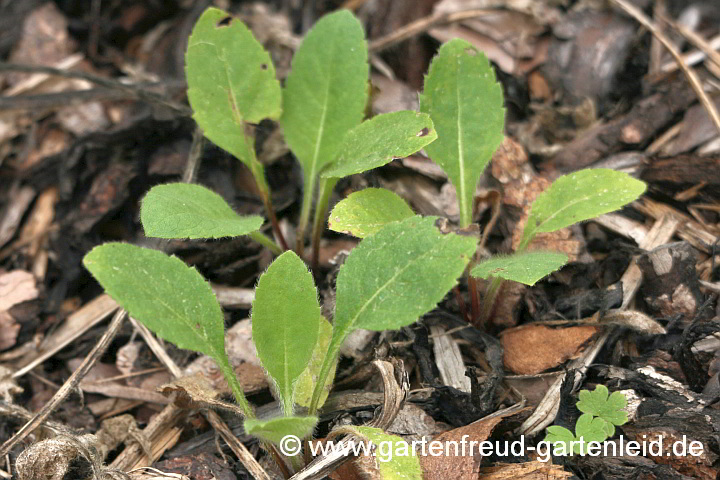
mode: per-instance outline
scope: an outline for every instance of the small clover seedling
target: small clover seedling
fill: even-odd
[[[547,434],[544,440],[553,445],[553,453],[558,456],[563,456],[576,454],[583,455],[587,452],[587,443],[592,442],[602,443],[615,434],[615,427],[625,424],[628,420],[628,415],[624,409],[628,403],[625,397],[621,392],[615,392],[610,395],[607,388],[602,385],[597,385],[594,391],[582,390],[579,394],[580,400],[575,404],[579,411],[585,412],[577,419],[575,427],[575,433],[561,426],[551,426],[547,428]]]
[[[435,140],[437,135],[428,114],[406,111],[380,115],[363,123],[368,94],[369,69],[367,44],[361,24],[349,11],[340,11],[323,17],[306,36],[293,59],[291,71],[283,89],[277,79],[270,56],[243,23],[219,9],[209,8],[200,17],[193,28],[186,56],[188,95],[194,118],[208,139],[234,156],[247,166],[253,176],[274,231],[283,248],[258,231],[263,222],[260,216],[239,217],[222,198],[201,186],[172,184],[153,187],[143,201],[141,217],[147,235],[162,238],[212,238],[247,235],[278,254],[287,248],[273,211],[270,193],[263,166],[255,152],[254,125],[265,119],[279,121],[290,149],[302,165],[304,174],[304,195],[298,227],[296,250],[301,257],[315,192],[319,192],[313,230],[313,264],[317,264],[319,240],[322,233],[331,191],[339,178],[383,165],[395,158],[411,155]]]

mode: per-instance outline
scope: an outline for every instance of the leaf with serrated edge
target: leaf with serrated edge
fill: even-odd
[[[566,255],[557,252],[535,251],[517,253],[509,256],[499,256],[483,261],[473,268],[471,272],[472,276],[482,278],[495,277],[518,282],[531,286],[541,279],[565,265],[568,259]]]
[[[287,78],[283,92],[283,114],[280,120],[288,146],[302,165],[305,178],[305,190],[311,192],[320,170],[337,157],[345,134],[362,121],[367,100],[369,71],[368,53],[362,25],[348,10],[342,10],[322,17],[308,33],[292,59],[291,70]]]
[[[158,238],[216,238],[246,235],[258,230],[262,226],[264,219],[259,216],[251,216],[243,217],[236,214],[220,195],[200,185],[181,183],[154,186],[147,194],[142,201],[140,216],[146,236]]]
[[[336,204],[331,213],[328,224],[329,228],[334,231],[348,234],[362,238],[375,233],[388,223],[405,219],[414,216],[413,211],[405,201],[397,195],[389,190],[376,188],[368,188],[353,193]]]
[[[159,336],[182,348],[206,354],[216,360],[226,358],[224,350],[224,323],[222,311],[209,285],[197,271],[176,257],[158,251],[121,243],[108,243],[96,247],[84,257],[84,264],[109,295],[119,303],[130,315],[143,323]]]
[[[310,361],[317,339],[320,326],[321,313],[314,281],[304,262],[293,251],[288,251],[275,259],[266,272],[261,276],[255,291],[255,298],[252,304],[252,336],[260,361],[274,381],[286,415],[291,415],[293,408],[293,386]]]
[[[270,56],[243,23],[237,19],[232,19],[226,24],[229,15],[224,11],[214,8],[208,8],[197,21],[190,36],[185,61],[188,86],[188,99],[193,110],[193,117],[203,130],[206,137],[250,166],[254,162],[253,141],[245,136],[246,123],[258,123],[265,118],[278,119],[281,113],[282,93]]]
[[[437,135],[429,115],[412,111],[400,111],[391,113],[382,114],[364,122],[349,131],[343,140],[338,158],[327,169],[322,172],[322,176],[328,178],[342,178],[350,175],[364,172],[384,165],[397,158],[404,158],[415,153],[435,140]]]
[[[469,43],[460,39],[453,39],[440,47],[438,54],[432,61],[425,80],[424,91],[420,98],[420,111],[430,114],[439,138],[425,148],[431,159],[442,167],[456,188],[460,214],[460,225],[466,228],[472,221],[472,205],[477,183],[493,154],[503,140],[504,114],[502,88],[496,81],[494,72],[486,56]]]
[[[553,446],[553,454],[560,456],[568,456],[572,453],[574,445],[571,443],[577,441],[577,439],[573,433],[566,428],[559,426],[551,426],[547,428],[547,434],[544,440]],[[559,446],[554,444],[562,444]]]
[[[310,362],[298,379],[295,385],[294,392],[294,402],[299,406],[309,407],[315,383],[318,381],[318,376],[324,359],[327,353],[332,335],[332,325],[323,317],[320,318],[320,328],[317,341]],[[323,392],[320,398],[319,406],[322,406],[328,397],[333,381],[335,375],[336,365],[333,366],[326,380]]]
[[[575,436],[577,440],[580,440],[584,443],[576,445],[574,449],[575,453],[580,454],[587,454],[590,441],[591,442],[603,443],[608,437],[608,433],[606,429],[606,424],[602,419],[594,417],[589,414],[583,414],[577,420],[575,428]]]
[[[418,458],[413,448],[401,437],[385,433],[382,429],[362,426],[350,426],[344,428],[371,442],[375,448],[375,458],[378,471],[382,480],[423,480],[423,472]]]
[[[292,435],[302,439],[310,436],[318,422],[318,417],[309,416],[307,417],[279,417],[268,420],[250,419],[246,419],[244,423],[244,428],[246,433],[253,436],[272,443],[278,446],[283,438],[289,435]]]
[[[608,423],[607,428],[609,436],[613,436],[615,431],[615,425],[624,425],[628,420],[628,414],[624,409],[627,404],[626,396],[619,392],[614,392],[610,395],[608,389],[604,385],[598,384],[594,391],[582,390],[579,393],[579,401],[575,404],[581,412],[598,417]]]
[[[635,200],[646,191],[646,184],[625,173],[609,169],[585,169],[560,177],[545,191],[538,195],[531,207],[531,212],[523,232],[523,237],[519,249],[525,248],[537,233],[550,232],[614,211]]]
[[[350,330],[358,328],[373,330],[397,329],[410,324],[435,307],[456,283],[457,279],[463,272],[476,248],[476,239],[469,237],[441,233],[435,225],[437,217],[414,217],[388,224],[375,234],[366,238],[352,250],[338,274],[334,328],[334,338],[346,335]]]

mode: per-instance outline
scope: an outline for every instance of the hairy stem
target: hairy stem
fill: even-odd
[[[319,188],[319,197],[316,205],[312,236],[312,259],[311,263],[313,271],[316,271],[319,264],[320,241],[325,227],[325,219],[327,214],[330,198],[333,190],[339,179],[335,178],[326,178],[321,181]]]
[[[269,186],[265,178],[264,167],[255,157],[254,150],[249,150],[253,156],[250,162],[251,167],[250,169],[259,191],[268,217],[271,223],[273,231],[279,242],[283,250],[288,250],[289,248],[282,232],[273,207],[271,197]]]
[[[474,262],[471,261],[467,271],[467,275],[468,287],[469,292],[471,301],[471,323],[474,323],[479,317],[481,313],[480,309],[479,294],[476,280],[471,274],[472,267],[474,266]]]
[[[497,296],[502,285],[504,281],[503,279],[498,277],[494,277],[486,292],[483,302],[482,312],[481,313],[480,320],[481,324],[485,324],[489,318],[495,303]]]
[[[273,254],[278,255],[283,254],[283,249],[276,243],[271,238],[259,231],[249,233],[250,238],[256,242],[264,246],[270,250]]]
[[[243,411],[246,419],[254,419],[255,415],[253,410],[246,398],[242,387],[238,380],[236,375],[229,363],[224,365],[217,362],[220,367],[223,374],[230,387],[231,390],[238,404]]]
[[[305,237],[305,232],[310,218],[312,206],[313,195],[315,187],[315,179],[306,177],[305,181],[301,211],[296,232],[296,246],[295,250],[296,254],[302,258],[304,253]]]

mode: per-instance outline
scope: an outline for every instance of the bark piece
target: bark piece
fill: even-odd
[[[692,319],[703,300],[696,272],[696,261],[693,249],[687,242],[677,242],[664,245],[641,255],[636,261],[643,274],[643,282],[640,289],[641,295],[652,311],[666,317],[681,314],[687,320]]]

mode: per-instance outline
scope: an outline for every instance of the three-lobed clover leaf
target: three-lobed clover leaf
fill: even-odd
[[[246,433],[279,446],[284,437],[291,435],[295,436],[300,439],[308,437],[313,433],[314,429],[318,422],[318,417],[313,416],[297,417],[292,416],[288,417],[279,417],[268,420],[252,419],[246,419],[244,422],[244,428]]]
[[[472,276],[486,279],[490,277],[495,277],[518,282],[531,286],[541,279],[565,265],[568,259],[566,255],[558,252],[535,251],[515,253],[509,256],[497,256],[481,262],[473,268],[471,272]]]
[[[618,392],[609,393],[608,389],[604,385],[598,384],[594,391],[585,390],[579,391],[579,400],[575,405],[581,412],[595,416],[599,418],[607,424],[607,428],[608,436],[612,437],[615,432],[615,426],[619,426],[625,424],[628,420],[628,413],[624,410],[627,405],[626,397],[622,393]]]
[[[293,411],[293,393],[296,382],[308,365],[316,345],[322,317],[314,281],[304,262],[293,251],[287,251],[275,259],[268,269],[260,278],[257,285],[251,313],[252,325],[252,336],[260,361],[274,381],[286,416],[290,416]]]
[[[415,153],[435,140],[437,135],[429,115],[412,111],[399,111],[378,115],[358,125],[348,132],[342,142],[338,156],[321,175],[326,178],[340,178],[364,172],[384,165],[396,158],[403,158]]]
[[[208,8],[196,22],[189,40],[185,59],[189,101],[193,111],[193,117],[211,141],[232,154],[255,171],[262,170],[262,166],[255,158],[253,137],[246,135],[247,123],[257,123],[266,118],[279,119],[282,109],[282,96],[279,82],[275,76],[275,70],[269,54],[240,20],[230,18],[227,13],[216,8]]]
[[[551,426],[547,428],[547,434],[544,441],[553,444],[553,453],[558,456],[573,455],[571,454],[585,455],[588,451],[588,447],[591,442],[602,443],[608,438],[605,422],[601,419],[588,414],[583,414],[577,420],[574,434],[569,430],[560,426]]]
[[[523,232],[522,240],[518,250],[524,249],[538,233],[555,231],[618,209],[635,200],[645,192],[647,186],[644,182],[635,179],[626,173],[608,169],[585,169],[557,178],[548,189],[537,196],[531,207],[531,212]]]
[[[96,247],[84,257],[83,263],[108,294],[133,317],[144,324],[157,335],[181,348],[205,354],[215,360],[247,415],[252,414],[224,349],[224,319],[222,311],[209,284],[195,269],[186,265],[182,260],[159,251],[122,243],[107,243]]]
[[[465,40],[454,39],[441,46],[431,64],[425,80],[424,91],[420,97],[420,111],[430,114],[439,138],[425,148],[431,159],[442,167],[456,189],[459,206],[461,227],[467,227],[472,221],[472,207],[477,183],[493,154],[503,140],[504,114],[502,89],[486,56]]]
[[[171,239],[179,238],[204,239],[238,236],[246,235],[256,231],[262,226],[264,219],[257,215],[244,217],[235,213],[221,196],[201,185],[181,183],[175,183],[154,186],[147,194],[142,201],[140,216],[146,236],[151,237]]]
[[[367,188],[350,195],[336,204],[331,213],[328,223],[329,229],[338,232],[347,233],[356,237],[362,238],[375,233],[389,223],[406,219],[415,216],[407,202],[394,193],[386,189],[374,188]]]

